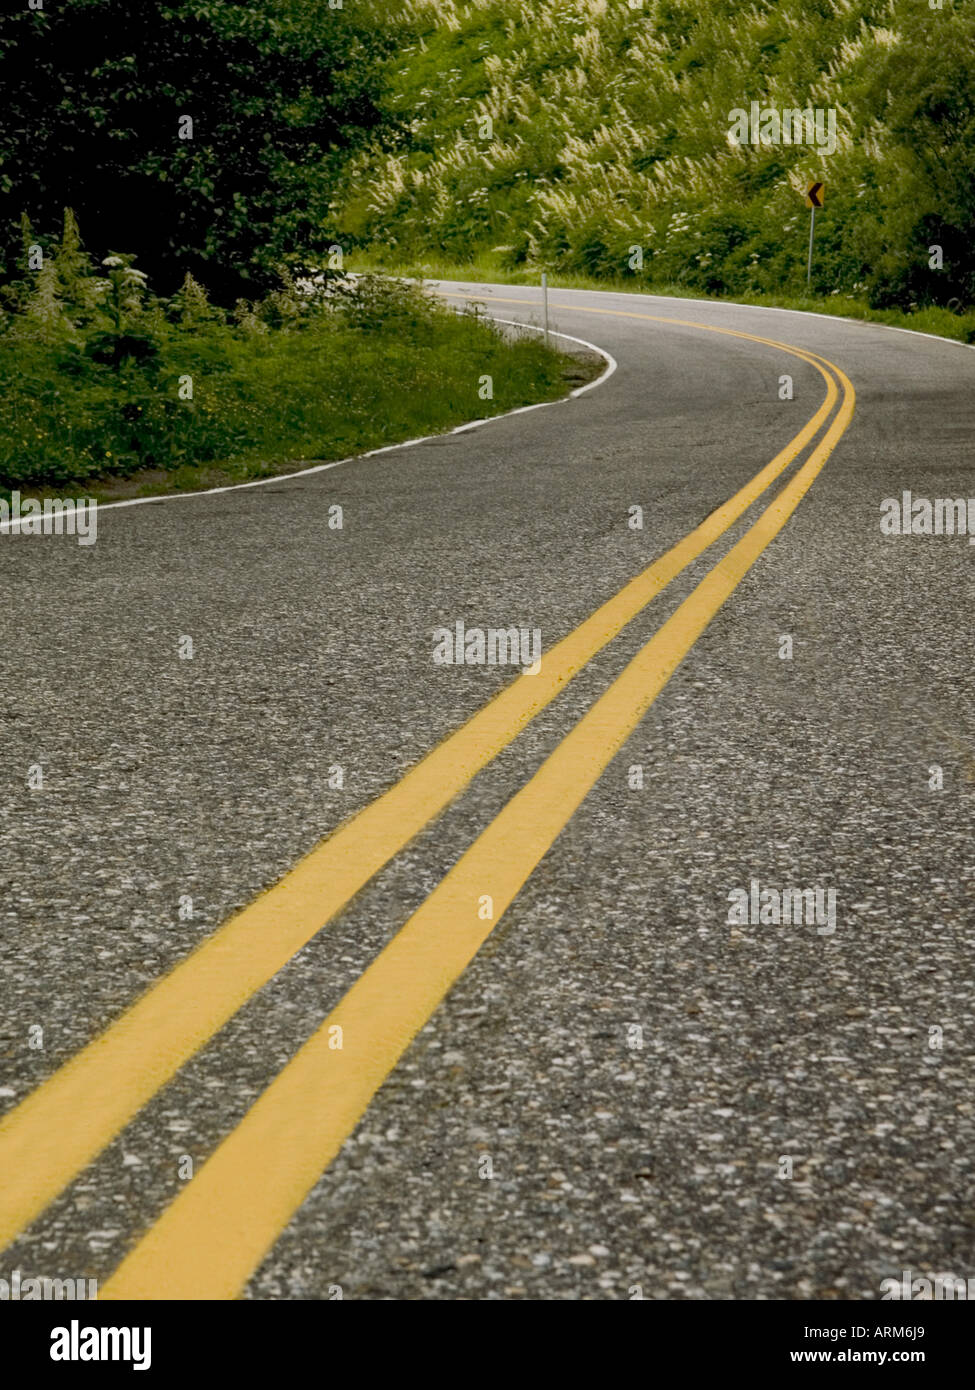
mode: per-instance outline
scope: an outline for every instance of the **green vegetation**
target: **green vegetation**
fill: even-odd
[[[343,0],[143,0],[61,0],[36,10],[23,3],[0,14],[0,75],[8,116],[0,130],[0,367],[6,388],[0,423],[0,487],[162,488],[254,476],[358,451],[564,392],[566,364],[536,341],[509,343],[476,318],[454,316],[414,290],[369,277],[354,293],[339,272],[350,266],[518,282],[547,269],[556,283],[723,297],[867,317],[975,342],[975,5],[952,0],[754,0]],[[736,143],[729,136],[732,111],[756,107],[836,112],[836,145]],[[810,180],[826,179],[811,291],[805,285],[808,215],[801,197]],[[73,214],[56,234],[63,206],[76,208],[94,256],[82,251]],[[480,400],[482,377],[494,377],[494,400]]]
[[[894,308],[880,309],[871,307],[863,299],[835,294],[824,297],[810,293],[782,294],[747,292],[735,296],[735,303],[797,310],[884,324],[968,343],[975,343],[975,308],[958,312],[934,305],[909,311]],[[396,256],[379,257],[375,252],[355,256],[355,268],[373,273],[430,281],[445,280],[539,286],[539,271],[531,266],[509,267],[497,253],[481,253],[463,265],[432,257],[404,259]],[[679,284],[652,284],[637,275],[601,276],[559,271],[549,274],[549,288],[597,290],[637,294],[644,293],[690,299],[722,298]]]
[[[130,255],[109,255],[96,271],[81,248],[73,215],[68,213],[62,238],[40,268],[5,287],[6,312],[0,316],[0,374],[5,384],[4,410],[0,413],[0,488],[36,487],[118,492],[118,480],[136,476],[143,492],[264,476],[445,429],[455,424],[566,393],[566,360],[533,337],[510,342],[477,315],[457,315],[410,286],[369,276],[350,284],[297,285],[286,273],[280,287],[257,302],[239,301],[232,315],[214,307],[191,275],[169,300],[154,297]],[[493,379],[493,399],[481,400],[480,385],[486,375]],[[33,235],[26,225],[23,238],[28,249]]]
[[[342,234],[385,258],[417,262],[434,255],[461,264],[489,252],[507,270],[530,266],[722,295],[804,295],[809,216],[801,198],[808,180],[826,179],[826,208],[818,216],[813,288],[818,296],[838,293],[880,310],[975,301],[975,6],[946,0],[939,10],[920,0],[643,0],[633,8],[623,0],[405,0],[394,23],[385,0],[370,0],[401,37],[386,69],[384,141],[351,158],[343,196]],[[806,145],[730,143],[730,112],[755,102],[777,108],[836,109],[838,144],[833,154]],[[643,269],[629,270],[633,246],[643,249]],[[943,269],[930,266],[934,245],[943,248]],[[406,130],[391,149],[388,135],[398,121]]]
[[[160,291],[171,295],[189,271],[222,303],[269,290],[282,263],[298,270],[319,259],[334,240],[330,208],[338,173],[349,153],[380,128],[377,65],[391,41],[381,28],[360,19],[354,0],[337,9],[320,0],[138,0],[55,0],[33,10],[25,0],[0,12],[0,82],[6,114],[0,128],[0,280],[19,251],[18,218],[25,213],[41,232],[56,228],[63,206],[73,207],[92,247],[128,246]]]

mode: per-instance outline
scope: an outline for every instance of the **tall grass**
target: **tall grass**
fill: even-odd
[[[238,478],[264,475],[307,461],[337,458],[565,393],[566,360],[533,337],[509,341],[478,316],[456,314],[413,287],[370,276],[351,285],[297,286],[286,278],[280,290],[257,304],[240,303],[232,316],[210,306],[204,290],[189,277],[178,295],[166,302],[153,297],[128,256],[112,256],[97,270],[86,263],[69,216],[65,235],[39,271],[13,288],[0,325],[0,378],[4,383],[4,408],[0,415],[0,488],[93,486],[152,471],[154,488],[198,483],[201,468]]]
[[[601,276],[630,274],[711,293],[804,292],[808,214],[802,200],[807,180],[826,179],[827,206],[818,219],[813,288],[818,293],[841,292],[883,308],[975,300],[975,5],[948,3],[938,11],[923,0],[648,0],[635,8],[617,0],[406,0],[397,7],[371,0],[379,23],[401,26],[401,47],[387,69],[388,104],[405,129],[400,143],[356,158],[347,181],[343,216],[346,235],[383,252],[437,254],[456,263],[492,251],[510,266],[531,265]],[[806,145],[735,146],[728,140],[729,112],[751,104],[836,109],[838,144],[832,155]],[[930,266],[933,244],[942,245],[943,266]],[[630,268],[634,247],[642,251],[643,267]]]

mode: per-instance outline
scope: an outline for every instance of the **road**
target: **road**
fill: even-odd
[[[826,317],[644,296],[553,290],[553,326],[611,352],[619,370],[577,399],[301,478],[188,500],[100,511],[97,544],[2,535],[3,849],[0,1272],[99,1279],[102,1297],[453,1299],[872,1299],[903,1270],[974,1274],[975,877],[971,622],[975,554],[965,536],[883,535],[882,500],[975,496],[970,424],[975,355],[956,344]],[[537,629],[542,670],[433,661],[437,629]],[[791,924],[736,919],[735,904],[765,890],[820,890],[821,917]],[[454,304],[474,293],[500,318],[540,322],[537,290],[441,283]]]

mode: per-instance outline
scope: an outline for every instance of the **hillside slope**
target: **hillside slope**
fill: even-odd
[[[965,0],[933,10],[926,0],[793,0],[745,5],[719,0],[574,0],[409,0],[397,13],[375,3],[376,22],[402,31],[387,73],[387,108],[402,123],[399,141],[353,160],[340,213],[344,236],[406,255],[433,250],[460,261],[493,250],[505,261],[600,274],[626,273],[711,292],[782,291],[805,281],[808,219],[803,199],[807,180],[826,180],[826,206],[818,218],[814,286],[862,296],[875,306],[975,301],[975,6]],[[767,108],[817,109],[835,123],[835,146],[806,143],[733,143],[731,112]]]

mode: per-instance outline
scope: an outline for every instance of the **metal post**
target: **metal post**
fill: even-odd
[[[543,302],[544,326],[544,340],[547,347],[549,344],[549,323],[547,274],[542,272],[541,279]]]
[[[815,220],[815,205],[812,205],[811,210],[810,236],[807,269],[807,287],[811,286],[811,274],[813,251]]]

